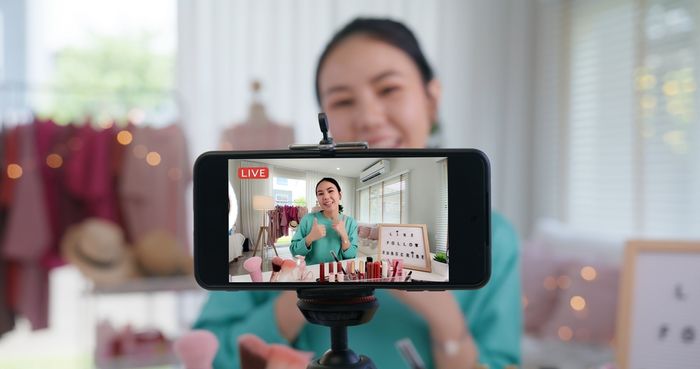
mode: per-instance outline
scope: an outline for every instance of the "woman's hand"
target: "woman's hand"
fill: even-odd
[[[326,227],[323,225],[319,224],[317,219],[318,218],[314,217],[312,226],[310,231],[306,238],[307,244],[308,245],[310,245],[310,243],[322,238],[326,236]]]
[[[415,292],[392,290],[392,294],[424,318],[429,325],[431,338],[434,344],[434,355],[436,368],[473,368],[477,361],[478,353],[466,323],[466,319],[453,295],[446,291],[424,292]],[[448,354],[441,347],[448,342],[457,343],[455,352]]]
[[[345,225],[345,219],[341,220],[337,218],[333,220],[332,228],[338,233],[344,246],[345,246],[346,242],[344,241],[349,241],[349,237],[346,230]],[[347,247],[343,247],[343,251],[350,247],[348,243]]]
[[[276,344],[268,344],[256,336],[251,334],[245,334],[239,337],[238,342],[242,369],[302,369],[306,368],[313,355],[312,353],[299,351],[287,346]]]

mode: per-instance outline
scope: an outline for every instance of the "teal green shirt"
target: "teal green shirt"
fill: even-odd
[[[291,242],[290,249],[292,255],[303,255],[307,265],[318,264],[324,262],[332,262],[334,260],[330,252],[334,250],[339,259],[351,259],[356,257],[358,242],[358,234],[357,223],[352,217],[340,214],[341,219],[345,221],[345,228],[349,238],[350,246],[347,250],[342,251],[340,235],[332,228],[332,221],[320,212],[314,212],[308,214],[302,218],[295,234]],[[307,248],[305,242],[305,237],[310,233],[313,223],[314,217],[319,222],[317,223],[326,227],[326,236],[311,243],[311,247]]]
[[[491,279],[485,287],[475,290],[452,292],[460,305],[479,351],[479,361],[494,369],[500,369],[509,364],[520,365],[520,345],[522,330],[521,287],[518,254],[518,239],[513,229],[505,219],[497,214],[492,214],[492,270]],[[194,327],[209,330],[219,338],[220,346],[214,364],[215,369],[240,368],[237,343],[237,337],[245,333],[253,333],[269,343],[289,344],[297,349],[314,352],[317,358],[330,348],[329,327],[306,324],[295,341],[290,343],[281,336],[274,317],[274,302],[279,292],[243,291],[239,292],[211,292]],[[412,340],[428,368],[434,368],[429,328],[424,319],[384,290],[376,290],[375,294],[381,304],[371,321],[363,325],[348,327],[349,345],[356,353],[369,356],[379,368],[408,368],[394,345],[396,341],[408,337]],[[414,292],[425,293],[429,299],[429,292]]]

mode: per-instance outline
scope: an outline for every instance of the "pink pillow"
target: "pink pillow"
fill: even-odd
[[[541,330],[544,336],[567,341],[572,341],[603,344],[608,344],[613,340],[615,333],[615,322],[618,296],[619,268],[615,266],[597,263],[569,262],[562,273],[570,279],[570,284],[567,289],[560,290],[556,308],[551,317],[544,325]],[[595,269],[595,278],[591,280],[583,279],[582,270],[586,265]]]
[[[521,256],[521,263],[524,323],[524,327],[526,332],[535,336],[540,335],[541,328],[550,317],[556,306],[557,296],[559,291],[556,285],[556,279],[561,272],[562,262],[560,258],[554,258],[551,254],[544,251],[536,244],[526,242],[523,245],[523,252]]]
[[[358,227],[358,236],[361,238],[368,238],[370,234],[370,227],[361,225],[361,226]]]
[[[373,226],[372,228],[371,226],[371,230],[369,235],[369,239],[374,240],[378,240],[378,228],[377,226]]]

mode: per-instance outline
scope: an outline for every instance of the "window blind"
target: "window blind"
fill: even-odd
[[[436,251],[446,252],[448,244],[447,242],[448,228],[448,193],[447,170],[447,160],[442,160],[438,163],[439,173],[439,199],[437,205],[438,209],[436,213],[437,214],[434,235],[435,233],[435,247]]]
[[[570,2],[570,16],[568,50],[569,76],[565,144],[567,150],[564,163],[567,169],[565,191],[565,216],[572,225],[593,231],[631,236],[666,237],[700,237],[700,186],[700,146],[696,89],[698,54],[698,3],[688,0],[639,2],[630,0],[600,1],[575,1]]]

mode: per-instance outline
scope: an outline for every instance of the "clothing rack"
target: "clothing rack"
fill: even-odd
[[[14,112],[18,115],[24,114],[28,116],[33,116],[33,110],[27,98],[27,94],[48,94],[68,96],[72,96],[79,99],[84,99],[104,102],[113,101],[117,101],[119,96],[148,95],[155,96],[167,96],[175,108],[174,117],[180,118],[186,114],[184,99],[179,91],[174,89],[168,89],[160,90],[156,89],[124,90],[111,90],[98,86],[87,86],[67,87],[45,84],[37,84],[21,81],[5,81],[0,84],[0,118],[0,124],[2,124],[4,115]],[[136,106],[123,106],[123,111],[128,111]]]

